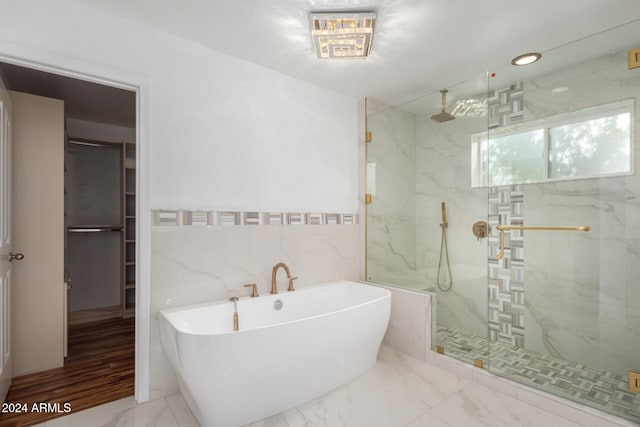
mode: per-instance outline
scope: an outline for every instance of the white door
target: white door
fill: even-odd
[[[11,262],[13,257],[11,243],[11,128],[11,99],[0,78],[0,397],[4,403],[11,381],[12,374],[11,365],[11,326],[10,322],[11,316],[10,310],[11,290]]]

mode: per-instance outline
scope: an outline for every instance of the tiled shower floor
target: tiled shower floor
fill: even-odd
[[[470,333],[437,325],[437,344],[443,346],[446,354],[462,361],[473,364],[474,359],[482,359],[485,368],[496,374],[604,411],[640,423],[640,395],[629,391],[627,387],[627,378],[606,371],[595,369],[579,363],[571,363],[544,355],[532,353],[499,342],[493,343],[487,349],[487,339]],[[491,355],[487,361],[487,354]]]

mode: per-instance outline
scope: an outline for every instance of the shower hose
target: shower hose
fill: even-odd
[[[447,223],[443,222],[441,225],[442,230],[441,245],[438,266],[436,283],[439,290],[443,292],[448,292],[452,287],[453,283],[448,251],[448,247],[446,237],[446,233]],[[440,283],[440,274],[442,263],[442,259],[443,251],[444,251],[446,258],[447,267],[449,275],[449,286],[445,288]]]

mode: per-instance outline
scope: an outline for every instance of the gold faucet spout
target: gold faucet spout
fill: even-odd
[[[288,266],[284,263],[281,262],[276,264],[273,268],[272,273],[271,294],[278,294],[277,288],[277,284],[276,277],[279,268],[283,268],[289,280],[289,284],[288,291],[293,291],[295,290],[293,286],[293,280],[297,279],[297,277],[292,277]]]

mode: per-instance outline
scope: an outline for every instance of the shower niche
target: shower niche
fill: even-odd
[[[430,349],[520,383],[640,423],[640,395],[629,389],[629,380],[640,368],[640,254],[640,205],[635,201],[640,190],[636,142],[640,125],[638,111],[640,69],[628,69],[628,51],[640,44],[640,22],[634,22],[542,53],[542,60],[527,67],[502,66],[447,89],[446,99],[440,91],[395,107],[367,100],[367,129],[373,136],[366,149],[367,171],[376,171],[367,177],[367,186],[375,185],[375,195],[366,207],[366,280],[431,295],[432,342]],[[444,267],[441,202],[447,202],[446,237],[451,271]],[[444,111],[455,117],[447,120],[432,120]],[[436,286],[444,278],[451,288]]]

